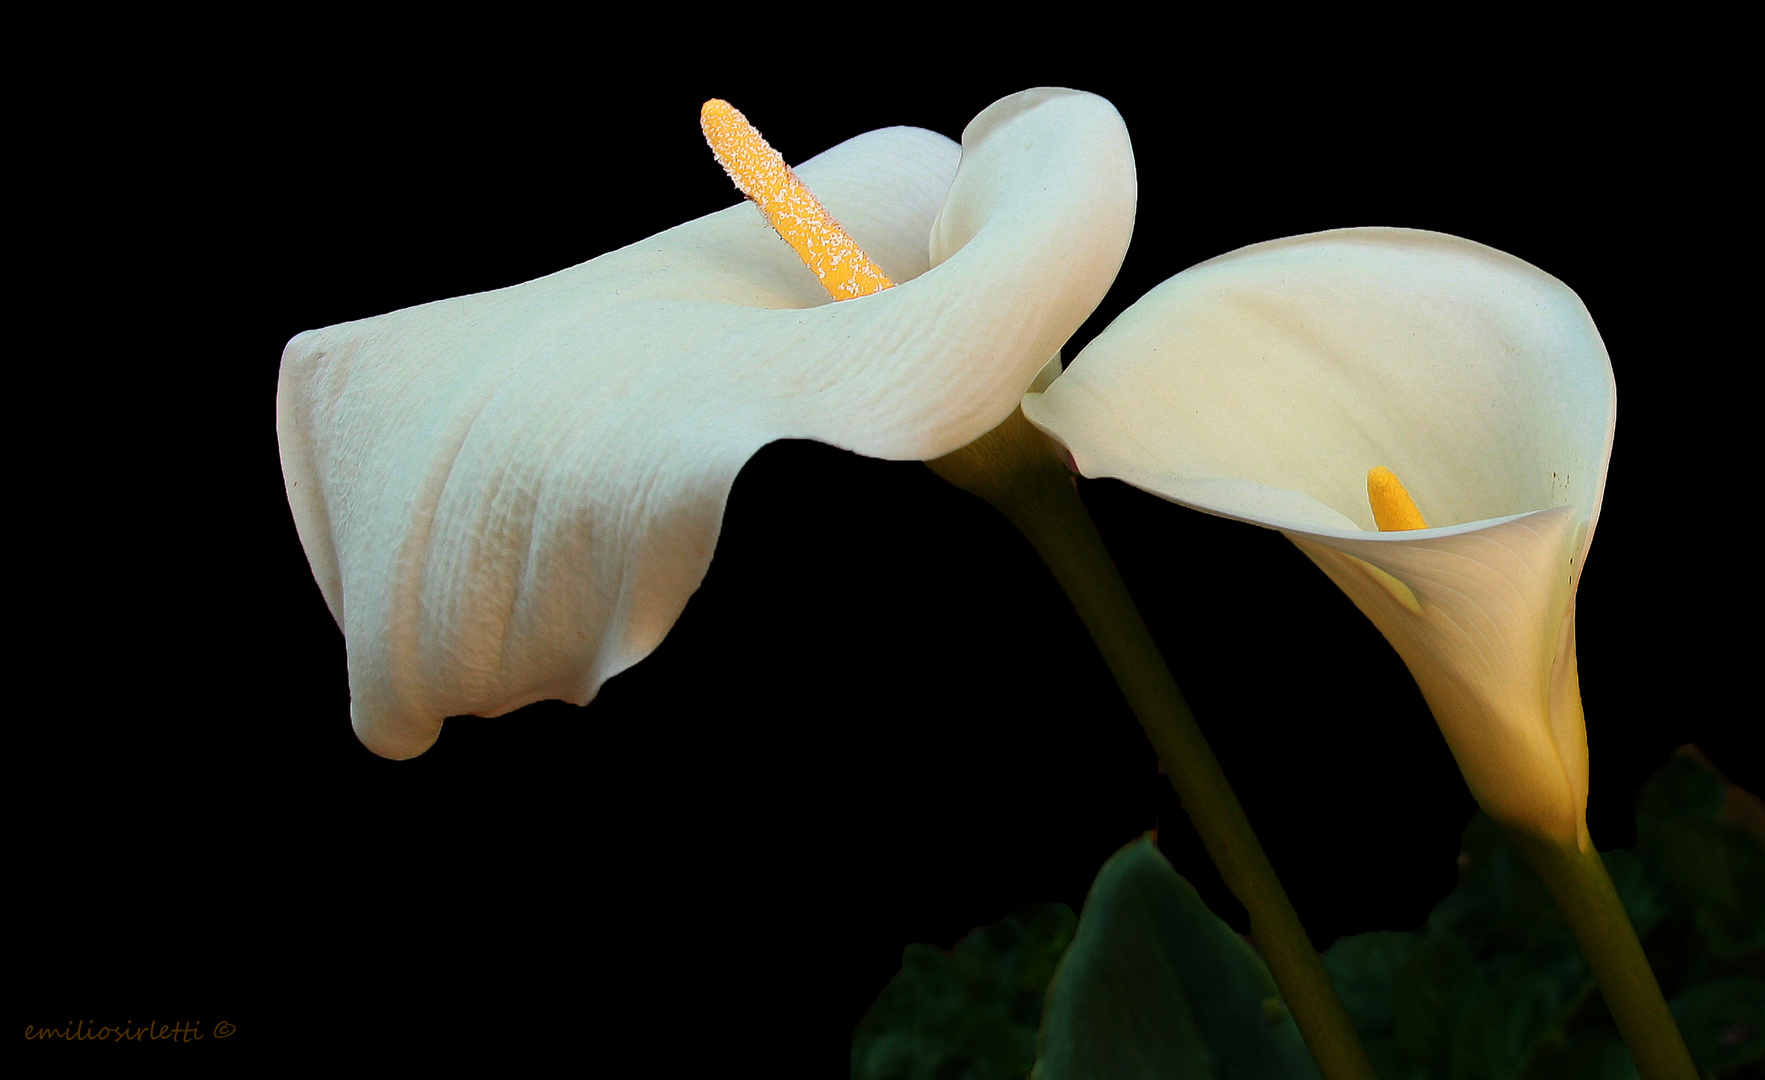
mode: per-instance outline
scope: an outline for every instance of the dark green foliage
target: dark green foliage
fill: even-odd
[[[1149,842],[1142,839],[1114,856],[1098,875],[1074,934],[1070,910],[1046,907],[975,932],[949,955],[916,945],[854,1039],[854,1078],[1023,1078],[1033,1058],[1038,1080],[1114,1080],[1118,1077],[1291,1080],[1316,1074],[1259,958],[1209,911]],[[1479,814],[1463,835],[1460,884],[1416,931],[1366,933],[1338,941],[1323,958],[1382,1080],[1636,1080],[1635,1070],[1562,916],[1532,869],[1495,824]],[[1693,755],[1677,755],[1654,776],[1638,804],[1638,848],[1602,856],[1699,1068],[1707,1077],[1765,1077],[1765,839],[1735,823],[1738,794]]]
[[[1463,836],[1460,883],[1418,931],[1345,937],[1326,953],[1325,962],[1383,1080],[1617,1080],[1637,1075],[1564,921],[1535,873],[1493,822],[1478,814]],[[1718,820],[1725,803],[1725,784],[1692,757],[1673,758],[1648,785],[1640,805],[1638,850],[1605,852],[1607,870],[1647,950],[1698,1066],[1723,1072],[1765,1059],[1765,981],[1759,954],[1765,895],[1760,838]]]
[[[1559,1027],[1592,985],[1572,936],[1542,883],[1494,824],[1479,814],[1466,831],[1461,859],[1461,885],[1438,906],[1423,929],[1406,933],[1381,932],[1342,939],[1324,955],[1326,964],[1383,1080],[1476,1080],[1520,1077],[1538,1044]]]
[[[1318,1075],[1263,963],[1253,950],[1208,909],[1194,889],[1173,870],[1149,838],[1129,845],[1106,862],[1089,893],[1076,935],[1049,990],[1035,1074],[1038,1080],[1160,1080],[1174,1076],[1199,1080],[1298,1080]]]
[[[1675,1018],[1701,1066],[1722,1069],[1765,1058],[1765,979],[1737,977],[1697,984],[1674,996],[1670,1003]]]
[[[927,944],[909,945],[904,952],[902,969],[880,996],[854,1033],[852,1060],[853,1080],[1023,1080],[1034,1062],[1036,1034],[1046,990],[1060,958],[1072,938],[1077,919],[1066,905],[1033,905],[968,935],[947,954]]]
[[[1676,902],[1687,912],[1712,955],[1725,960],[1758,954],[1765,946],[1765,845],[1759,837],[1721,819],[1728,789],[1719,778],[1688,756],[1679,756],[1658,772],[1646,789],[1638,811],[1638,855],[1658,867]]]

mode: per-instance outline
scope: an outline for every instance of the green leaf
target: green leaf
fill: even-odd
[[[1300,1080],[1319,1075],[1263,964],[1251,948],[1209,910],[1192,887],[1179,876],[1147,837],[1124,847],[1103,866],[1090,891],[1073,940],[1050,987],[1040,1035],[1035,1077],[1039,1080]]]
[[[1556,1039],[1536,1055],[1526,1075],[1527,1080],[1640,1080],[1631,1056],[1614,1029],[1596,1029],[1574,1033],[1566,1038]]]
[[[1044,994],[1059,960],[1073,936],[1076,918],[1066,905],[1033,905],[969,934],[947,953],[927,944],[913,944],[904,951],[901,970],[887,986],[854,1032],[852,1055],[853,1080],[1021,1080],[1031,1070]]]
[[[1476,963],[1464,941],[1449,933],[1438,932],[1426,934],[1396,978],[1394,989],[1393,1017],[1396,1046],[1401,1057],[1411,1062],[1434,1065],[1443,1076],[1453,1048],[1454,1038],[1472,1004],[1487,993],[1487,975]]]
[[[1384,1080],[1620,1080],[1636,1073],[1562,917],[1541,881],[1498,826],[1479,813],[1463,835],[1460,885],[1435,908],[1422,931],[1403,934],[1367,934],[1342,940],[1325,955],[1325,963]],[[1704,1069],[1729,1069],[1765,1058],[1765,982],[1756,977],[1765,940],[1765,848],[1755,836],[1724,822],[1725,804],[1734,800],[1721,779],[1692,756],[1675,756],[1651,779],[1638,806],[1638,849],[1602,855],[1618,894],[1650,953],[1696,1060]]]
[[[1645,789],[1638,811],[1638,854],[1662,871],[1676,899],[1691,910],[1693,921],[1716,957],[1736,958],[1765,948],[1765,842],[1754,834],[1718,820],[1728,790],[1723,780],[1690,756],[1676,756],[1653,777]]]
[[[1601,856],[1616,891],[1638,935],[1645,938],[1670,912],[1672,905],[1671,891],[1659,870],[1632,850],[1615,849],[1602,852]]]
[[[1365,1036],[1385,1037],[1394,1030],[1393,1008],[1397,978],[1415,950],[1422,935],[1416,932],[1379,931],[1340,938],[1323,956],[1323,963],[1356,1029]]]
[[[1485,963],[1479,966],[1486,975],[1469,997],[1452,1034],[1446,1075],[1454,1080],[1510,1080],[1521,1075],[1538,1048],[1549,1039],[1559,1038],[1564,1021],[1592,980],[1579,956],[1535,954],[1501,963]]]
[[[1479,814],[1463,834],[1460,886],[1436,908],[1422,931],[1361,935],[1341,940],[1325,954],[1325,964],[1382,1077],[1392,1080],[1514,1080],[1547,1042],[1562,1042],[1562,1027],[1592,983],[1568,928],[1538,876],[1495,824]],[[1617,873],[1644,902],[1650,895],[1631,864],[1620,859]]]
[[[1378,931],[1343,937],[1322,955],[1323,963],[1368,1054],[1380,1080],[1407,1080],[1415,1070],[1407,1070],[1395,1044],[1394,1006],[1397,980],[1424,936],[1419,932]],[[1415,1073],[1419,1080],[1429,1080],[1420,1073]]]
[[[1659,823],[1650,831],[1648,855],[1659,863],[1679,900],[1691,909],[1695,923],[1718,957],[1737,957],[1765,947],[1765,869],[1765,845],[1750,833],[1715,821],[1679,820]]]
[[[1046,1080],[1166,1076],[1226,1079],[1317,1075],[1259,959],[1219,921],[1145,840],[1116,855],[1097,877],[1077,932],[1086,940],[1062,963],[1076,920],[1065,906],[1039,906],[972,933],[948,953],[917,945],[854,1037],[853,1076],[862,1080],[1022,1080],[1041,1040],[1036,1075]],[[1437,907],[1422,930],[1344,937],[1323,960],[1382,1080],[1632,1080],[1636,1073],[1560,913],[1532,869],[1495,824],[1479,814],[1463,834],[1460,886]],[[1726,1075],[1765,1060],[1765,844],[1723,819],[1727,790],[1721,779],[1692,757],[1675,756],[1650,781],[1638,806],[1638,849],[1603,854],[1614,884],[1644,942],[1699,1067]]]
[[[1690,756],[1677,753],[1648,780],[1638,804],[1639,822],[1650,820],[1714,820],[1721,810],[1725,796],[1725,785],[1721,778]]]
[[[1542,948],[1575,948],[1573,935],[1546,887],[1497,823],[1480,812],[1474,816],[1461,837],[1460,885],[1438,905],[1427,921],[1429,928],[1456,936],[1480,955],[1498,951]]]
[[[1696,1063],[1701,1069],[1723,1069],[1749,1062],[1765,1060],[1765,981],[1747,976],[1699,984],[1675,996],[1669,1005]]]

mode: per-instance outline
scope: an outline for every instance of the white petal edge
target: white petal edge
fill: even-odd
[[[798,167],[798,173],[899,286],[875,296],[833,305],[751,206],[743,203],[537,281],[300,334],[285,351],[278,393],[278,432],[290,505],[316,578],[347,640],[353,726],[365,745],[385,757],[410,758],[433,744],[446,715],[496,715],[548,697],[586,704],[604,681],[654,650],[704,577],[734,476],[757,448],[777,438],[811,437],[876,457],[937,457],[992,428],[1106,291],[1124,256],[1134,209],[1133,157],[1118,114],[1102,99],[1069,91],[1030,91],[993,105],[961,148],[933,133],[897,127],[857,137]]]
[[[1380,464],[1396,471],[1432,523],[1461,528],[1554,506],[1574,505],[1592,527],[1609,458],[1615,395],[1609,359],[1584,305],[1564,283],[1513,256],[1458,237],[1412,229],[1338,229],[1252,245],[1192,267],[1150,291],[1084,349],[1045,393],[1024,401],[1025,415],[1068,447],[1085,475],[1116,477],[1203,510],[1272,527],[1347,533],[1374,529],[1364,487],[1368,469]]]

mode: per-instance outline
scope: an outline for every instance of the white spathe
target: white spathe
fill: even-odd
[[[1324,570],[1387,637],[1412,671],[1480,804],[1498,820],[1564,841],[1586,843],[1587,753],[1575,662],[1574,596],[1600,507],[1613,433],[1616,388],[1606,350],[1583,303],[1565,284],[1515,257],[1460,238],[1408,229],[1346,229],[1255,244],[1193,267],[1152,290],[1095,339],[1045,392],[1025,397],[1025,415],[1066,447],[1084,476],[1117,478],[1192,508],[1281,530]],[[1399,476],[1433,528],[1378,533],[1367,498],[1367,472],[1384,465]]]
[[[1132,230],[1137,186],[1126,128],[1107,100],[1073,91],[1041,88],[1005,98],[978,115],[958,145],[924,129],[888,128],[854,138],[797,167],[798,175],[898,286],[835,305],[753,206],[745,202],[536,281],[300,334],[285,349],[278,393],[278,432],[287,493],[313,573],[346,638],[353,727],[366,746],[385,757],[408,758],[430,747],[447,715],[497,715],[545,698],[588,703],[603,682],[654,650],[707,572],[733,478],[757,448],[780,438],[808,438],[890,460],[936,458],[984,434],[1008,415],[1042,366],[1098,304],[1119,270]]]

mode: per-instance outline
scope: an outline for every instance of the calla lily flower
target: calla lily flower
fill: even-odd
[[[1502,823],[1586,849],[1587,750],[1576,668],[1573,601],[1600,508],[1616,413],[1614,379],[1604,346],[1580,298],[1557,279],[1510,255],[1453,236],[1397,229],[1348,229],[1248,246],[1186,270],[1147,294],[1094,340],[1045,392],[1025,397],[1025,416],[1067,448],[1084,476],[1117,478],[1183,505],[1282,531],[1337,583],[1390,641],[1415,677],[1480,805]],[[1378,467],[1400,475],[1429,527],[1379,532],[1369,501],[1369,472]]]
[[[1124,257],[1136,205],[1132,152],[1119,114],[1101,97],[1043,88],[1003,99],[976,116],[958,145],[924,129],[886,128],[847,141],[799,166],[796,173],[896,284],[892,289],[835,304],[752,206],[743,203],[538,280],[300,334],[285,348],[278,390],[278,430],[286,490],[312,571],[346,639],[353,728],[370,750],[399,759],[422,753],[450,714],[497,715],[545,698],[587,704],[603,682],[653,651],[707,573],[733,478],[753,453],[774,439],[809,438],[882,459],[923,459],[945,454],[986,433],[1013,411],[1026,387],[1104,296]]]

